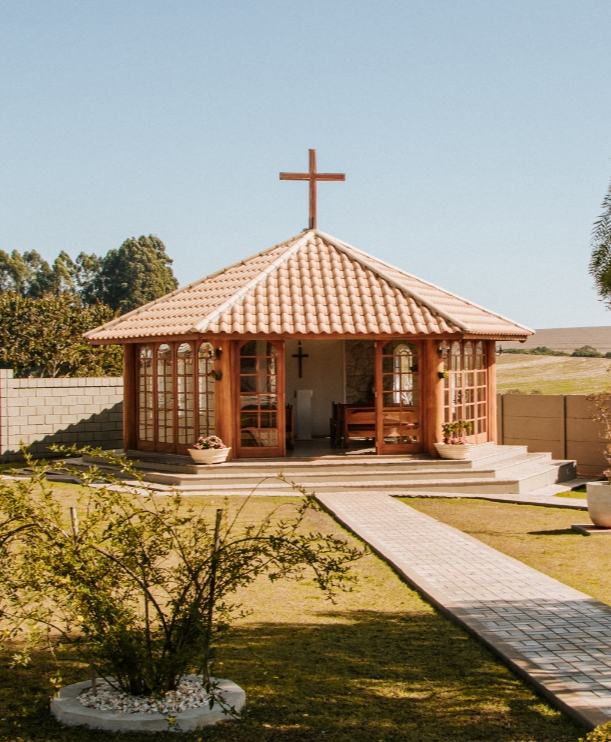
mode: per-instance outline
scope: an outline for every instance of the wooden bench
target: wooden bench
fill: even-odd
[[[369,438],[376,439],[376,413],[374,407],[356,406],[345,405],[344,410],[343,443],[344,447],[348,447],[350,440],[358,438]],[[401,438],[408,435],[409,430],[412,434],[418,427],[418,414],[416,410],[407,411],[410,419],[406,419],[405,410],[402,416],[386,409],[383,414],[383,437],[390,437]]]
[[[344,411],[344,427],[343,444],[347,448],[352,438],[371,438],[375,440],[376,436],[376,415],[374,407],[345,406]]]

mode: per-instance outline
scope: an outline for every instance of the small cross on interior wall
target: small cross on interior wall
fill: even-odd
[[[309,357],[309,354],[303,354],[302,348],[301,341],[299,341],[298,346],[298,353],[291,356],[298,359],[299,366],[298,377],[302,379],[302,363],[303,359]]]

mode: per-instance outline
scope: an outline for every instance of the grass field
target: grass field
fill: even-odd
[[[503,354],[497,358],[497,384],[499,392],[504,393],[516,390],[522,393],[563,394],[590,394],[611,387],[611,359],[552,356],[536,356],[524,354]]]
[[[219,742],[308,742],[312,740],[334,740],[338,742],[430,742],[479,740],[483,742],[574,742],[585,733],[541,699],[474,639],[427,604],[376,556],[369,555],[356,564],[360,582],[354,592],[340,596],[335,606],[325,601],[311,583],[286,582],[274,585],[263,579],[239,597],[254,614],[241,620],[219,649],[217,674],[235,680],[247,690],[248,712],[242,721],[229,723],[180,739]],[[5,742],[117,742],[116,734],[60,727],[49,718],[48,701],[52,688],[49,678],[58,672],[48,656],[39,656],[30,668],[9,668],[10,654],[0,656],[0,741]],[[294,508],[296,499],[253,498],[249,510],[254,521],[281,503],[285,516]],[[86,679],[88,671],[67,654],[59,661],[65,683]],[[347,534],[323,511],[309,515],[308,529]],[[212,511],[223,502],[220,497],[192,498]],[[66,507],[73,502],[75,487],[60,485]],[[178,739],[173,733],[155,735],[160,742]],[[133,742],[151,738],[137,734],[128,736]],[[229,508],[242,501],[239,497],[228,502]]]
[[[587,512],[470,499],[404,498],[405,503],[468,534],[556,579],[611,605],[611,538],[584,536],[571,530],[571,524],[589,522]]]

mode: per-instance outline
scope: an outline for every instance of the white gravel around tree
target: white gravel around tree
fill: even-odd
[[[171,715],[200,707],[208,703],[210,698],[199,679],[183,679],[175,691],[169,691],[160,697],[152,697],[134,696],[124,692],[116,690],[105,681],[98,682],[96,695],[91,688],[78,695],[79,702],[87,707],[105,711],[114,711],[128,714],[139,713],[160,713],[166,715]]]

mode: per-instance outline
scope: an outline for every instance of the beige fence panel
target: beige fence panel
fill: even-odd
[[[604,454],[606,443],[600,436],[600,425],[593,420],[594,408],[585,395],[525,395],[499,394],[497,406],[498,442],[507,445],[527,445],[530,452],[551,452],[555,459],[576,459],[578,473],[585,475],[599,475],[606,467],[606,460]]]

